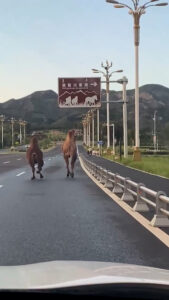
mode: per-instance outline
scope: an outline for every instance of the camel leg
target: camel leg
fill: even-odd
[[[77,158],[77,154],[75,154],[77,153],[73,154],[71,161],[71,176],[73,179],[74,175],[74,168],[75,162]]]
[[[31,179],[31,180],[35,179],[35,166],[33,165],[32,167],[32,171],[33,175]]]
[[[38,169],[37,173],[40,174],[40,178],[43,178],[42,171],[41,173],[42,169],[41,163],[38,163]]]
[[[65,162],[66,162],[67,172],[67,176],[68,178],[70,174],[69,165],[69,157],[68,156],[64,156]]]

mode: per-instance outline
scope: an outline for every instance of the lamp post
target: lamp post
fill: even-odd
[[[85,143],[87,146],[87,139],[88,137],[87,132],[88,126],[87,122],[87,118],[85,118]]]
[[[91,114],[92,126],[92,148],[94,148],[95,140],[94,135],[95,137],[94,132],[95,134],[94,125],[95,125],[94,122],[95,124],[94,119],[95,115],[94,114],[94,110],[91,110]]]
[[[2,148],[3,150],[4,142],[4,124],[5,116],[4,115],[0,115],[1,127],[1,140]]]
[[[83,130],[83,144],[85,144],[85,125],[84,120],[82,120]]]
[[[164,3],[152,4],[152,3],[160,0],[151,0],[142,4],[139,7],[139,0],[131,0],[132,5],[133,3],[133,8],[126,4],[118,1],[108,0],[105,1],[114,5],[115,8],[128,8],[129,10],[129,14],[133,16],[134,24],[134,35],[135,55],[135,141],[134,156],[134,160],[141,160],[141,155],[139,147],[140,147],[139,125],[139,52],[140,32],[140,18],[146,11],[146,9],[152,6],[164,6],[168,5],[168,3]]]
[[[86,125],[87,125],[86,119],[84,119],[82,120],[83,128],[83,144],[87,145],[87,129]]]
[[[24,120],[22,123],[22,124],[24,128],[24,145],[26,142],[26,126],[27,122]]]
[[[100,147],[98,143],[100,139],[99,125],[99,109],[97,109],[97,141],[98,149]]]
[[[91,120],[91,115],[89,111],[87,114],[88,129],[88,147],[91,147],[91,128],[90,124]]]
[[[128,81],[128,79],[124,76],[123,78],[117,81],[117,82],[122,84],[123,86],[123,135],[124,151],[124,158],[127,158],[128,156],[128,136],[127,119],[127,103],[126,88]]]
[[[12,116],[11,120],[12,132],[12,148],[14,145],[14,126],[15,120]]]
[[[87,115],[86,116],[86,142],[87,148],[89,145],[89,123]]]
[[[113,155],[115,155],[115,124],[111,124],[110,126],[112,126],[113,132],[112,136],[113,134]]]
[[[20,146],[22,143],[22,128],[23,122],[20,118],[19,122],[20,128],[20,136],[19,134],[20,138]]]
[[[109,91],[110,79],[113,73],[116,73],[123,72],[123,70],[120,70],[114,71],[110,73],[110,69],[111,69],[113,64],[106,61],[106,64],[101,63],[101,66],[105,71],[94,69],[91,70],[95,73],[99,73],[103,74],[103,75],[106,79],[106,94],[107,110],[107,148],[111,147],[110,146],[110,123],[109,106]]]
[[[153,136],[154,151],[155,153],[157,150],[157,129],[156,125],[157,117],[157,110],[156,112],[155,110],[153,119],[154,123]]]

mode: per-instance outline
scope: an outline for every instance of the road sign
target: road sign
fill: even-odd
[[[103,145],[103,141],[98,141],[99,146],[100,145]]]
[[[99,77],[91,77],[87,78],[81,77],[83,78],[59,78],[58,81],[58,88],[59,92],[58,99],[59,107],[64,108],[80,108],[84,107],[84,108],[88,107],[92,108],[93,107],[100,107],[101,105],[101,78]]]

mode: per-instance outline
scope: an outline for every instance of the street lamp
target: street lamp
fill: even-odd
[[[92,109],[91,112],[92,128],[92,148],[94,148],[95,141],[94,138],[94,131],[95,133],[94,128],[94,109]]]
[[[156,126],[157,114],[157,110],[156,112],[155,110],[153,119],[154,123],[153,138],[154,148],[154,152],[156,152],[157,148],[157,135]]]
[[[24,145],[26,142],[26,127],[27,123],[24,119],[22,123],[22,124],[24,128]]]
[[[105,71],[94,69],[91,70],[95,73],[101,73],[106,79],[106,94],[107,110],[107,148],[111,147],[110,146],[110,122],[109,105],[109,90],[110,82],[110,78],[114,72],[115,73],[123,72],[123,70],[118,70],[111,72],[110,73],[110,68],[111,70],[113,64],[106,61],[106,64],[101,63],[101,66]]]
[[[97,139],[98,149],[99,147],[100,134],[99,129],[100,125],[98,124],[100,123],[99,116],[99,109],[97,109]]]
[[[112,126],[113,130],[113,155],[115,155],[115,124],[114,123],[109,126]]]
[[[87,114],[87,122],[88,126],[87,130],[88,129],[87,131],[88,141],[87,145],[90,149],[91,143],[91,133],[90,135],[91,129],[90,123],[91,121],[91,115],[89,111]]]
[[[119,83],[123,85],[123,135],[124,151],[124,158],[127,158],[128,156],[128,136],[127,119],[127,101],[126,88],[128,81],[128,80],[125,76],[121,79],[116,81]]]
[[[131,0],[132,4],[133,4],[133,8],[126,4],[118,1],[108,0],[105,1],[114,5],[115,8],[128,8],[129,10],[129,14],[133,16],[134,22],[134,34],[135,54],[135,143],[134,156],[134,160],[140,160],[141,158],[141,154],[139,149],[140,145],[139,128],[139,56],[140,28],[140,19],[141,15],[145,14],[147,8],[148,8],[152,6],[165,6],[169,4],[165,2],[164,3],[152,4],[153,3],[160,0],[151,0],[142,4],[139,7],[139,0]]]
[[[14,145],[14,126],[15,120],[12,116],[11,120],[12,130],[12,148]]]
[[[4,115],[0,115],[1,127],[1,138],[2,148],[3,150],[4,138],[4,124],[5,116]]]
[[[20,119],[19,121],[20,129],[20,136],[19,134],[20,142],[20,146],[22,143],[22,130],[23,120]]]

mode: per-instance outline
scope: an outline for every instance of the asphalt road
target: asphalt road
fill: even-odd
[[[79,161],[76,162],[75,178],[66,178],[66,171],[63,159],[58,150],[54,150],[50,153],[46,154],[44,169],[44,179],[30,180],[31,174],[30,168],[26,165],[16,168],[10,170],[0,174],[0,265],[17,265],[56,260],[80,260],[99,261],[116,262],[136,264],[157,267],[169,269],[169,252],[168,248],[149,232],[145,229],[115,203],[89,179],[80,167]]]
[[[0,156],[0,175],[3,173],[16,169],[18,169],[27,165],[26,154],[25,152],[21,152],[19,153],[15,153],[7,154],[1,153]],[[60,152],[60,145],[58,145],[56,149],[53,149],[46,152],[44,152],[44,159],[47,157],[54,155],[55,155]]]
[[[117,173],[124,177],[128,177],[135,182],[140,183],[144,183],[146,187],[147,187],[155,191],[162,191],[166,193],[169,197],[169,179],[168,179],[158,176],[150,174],[137,170],[130,168],[115,162],[96,156],[89,156],[81,145],[79,148],[80,152],[84,154],[87,158],[91,160],[95,163],[113,172],[113,173]]]

